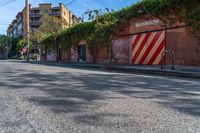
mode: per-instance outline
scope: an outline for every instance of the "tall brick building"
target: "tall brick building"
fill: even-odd
[[[44,15],[56,16],[57,17],[65,21],[62,26],[62,29],[65,29],[70,27],[79,22],[79,19],[61,3],[60,2],[59,6],[54,6],[50,3],[42,3],[44,4],[39,4],[39,7],[32,7],[32,5],[29,5],[30,14],[29,15],[30,23],[29,21],[30,30],[35,29],[39,29],[39,28],[42,23],[42,19],[40,18]],[[18,13],[16,17],[9,26],[7,31],[7,35],[10,37],[14,37],[15,38],[19,37],[23,38],[25,35],[25,8],[20,12]]]

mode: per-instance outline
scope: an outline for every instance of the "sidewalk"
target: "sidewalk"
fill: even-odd
[[[157,66],[139,65],[128,65],[110,64],[94,64],[80,63],[68,64],[60,63],[44,62],[40,62],[32,61],[29,63],[36,64],[47,65],[56,66],[67,67],[71,68],[86,69],[94,69],[112,71],[118,72],[133,73],[138,74],[157,75],[174,76],[178,77],[191,78],[199,78],[200,80],[200,66],[175,66],[175,70],[171,70],[171,66],[164,66],[164,69],[161,70],[161,66]]]

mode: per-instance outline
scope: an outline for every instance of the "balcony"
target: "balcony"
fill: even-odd
[[[22,19],[18,19],[20,20],[17,20],[17,23],[18,25],[22,23]]]
[[[31,21],[30,24],[32,26],[38,26],[42,24],[42,22],[40,21]]]
[[[23,29],[19,30],[17,34],[19,38],[20,37],[23,36],[23,31],[21,30]]]
[[[42,16],[38,13],[32,13],[31,12],[30,17],[39,17]]]
[[[51,13],[50,14],[50,15],[55,16],[60,16],[62,14],[59,12],[53,12]]]
[[[52,10],[60,10],[60,9],[59,5],[58,7],[53,7]]]

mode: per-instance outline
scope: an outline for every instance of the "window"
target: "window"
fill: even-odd
[[[13,31],[13,36],[16,37],[17,37],[17,30],[15,28]]]
[[[21,22],[18,26],[18,31],[22,29],[22,24]]]
[[[48,14],[48,9],[44,9],[43,12],[46,14]]]
[[[64,17],[66,15],[65,11],[64,13],[63,11]]]

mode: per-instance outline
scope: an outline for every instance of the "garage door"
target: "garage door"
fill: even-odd
[[[150,32],[142,34],[134,35],[132,39],[132,49],[131,53],[132,64],[137,64],[157,65],[161,64],[162,58],[162,54],[165,49],[165,43],[166,43],[165,39],[166,35],[165,36],[165,31],[161,31],[157,32]]]

